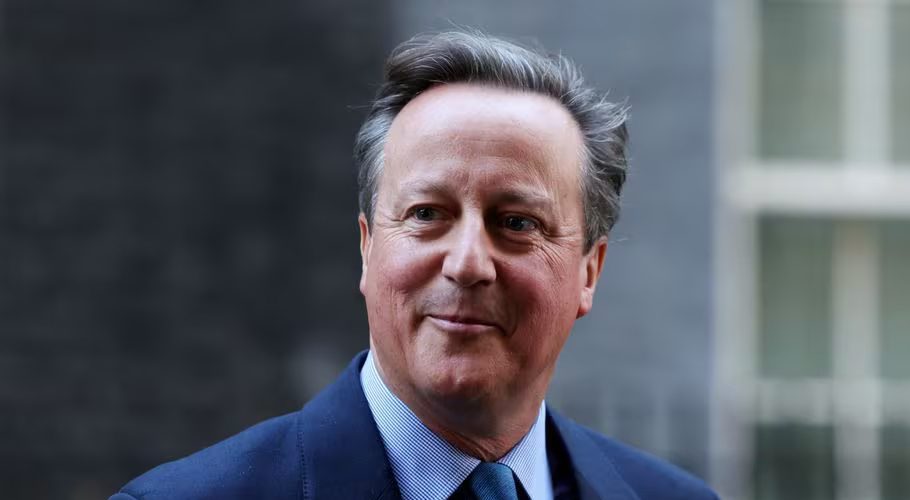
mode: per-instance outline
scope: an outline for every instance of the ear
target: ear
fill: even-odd
[[[580,296],[579,306],[576,318],[580,318],[588,313],[592,307],[594,294],[597,282],[602,270],[608,244],[606,237],[597,240],[582,261],[583,268],[582,273],[583,280]]]
[[[360,233],[360,250],[362,261],[362,273],[359,285],[361,292],[364,293],[366,282],[366,278],[368,267],[372,240],[368,223],[364,214],[361,212],[358,217],[358,221]]]

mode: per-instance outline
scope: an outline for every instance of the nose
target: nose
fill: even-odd
[[[446,278],[462,287],[469,287],[494,281],[496,277],[496,269],[492,253],[492,242],[489,237],[483,219],[479,218],[464,218],[451,233],[446,254],[443,265],[442,272]]]

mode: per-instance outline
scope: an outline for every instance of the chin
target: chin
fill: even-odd
[[[423,388],[426,395],[438,401],[454,405],[482,405],[498,398],[503,391],[502,382],[509,379],[505,374],[497,372],[488,360],[481,360],[470,358],[456,357],[452,359],[441,360],[424,367]]]

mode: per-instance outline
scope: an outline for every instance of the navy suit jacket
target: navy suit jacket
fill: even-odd
[[[358,355],[338,379],[297,412],[265,421],[219,443],[180,460],[161,465],[128,483],[111,500],[160,499],[400,499],[400,493],[381,438],[362,390],[359,373],[366,356],[365,352]],[[717,496],[699,480],[662,461],[597,434],[547,409],[548,440],[553,429],[558,434],[574,474],[575,490],[580,499],[639,500],[716,500]]]

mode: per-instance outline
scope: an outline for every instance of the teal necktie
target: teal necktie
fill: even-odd
[[[467,489],[478,500],[518,500],[518,495],[515,480],[512,470],[507,466],[499,463],[489,462],[481,462],[466,479]]]

